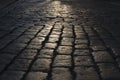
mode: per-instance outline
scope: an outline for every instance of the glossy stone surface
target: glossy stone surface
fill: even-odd
[[[120,23],[120,11],[119,2],[91,0],[16,0],[9,5],[1,9],[0,10],[0,80],[120,80],[120,33],[119,29]],[[11,1],[13,0],[8,0]]]

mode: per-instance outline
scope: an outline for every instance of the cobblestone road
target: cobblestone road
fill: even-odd
[[[114,5],[109,4],[105,2],[79,1],[53,1],[45,0],[47,1],[35,0],[19,0],[19,1],[0,11],[0,80],[120,80],[120,36],[119,32],[120,20],[120,16],[119,7]]]

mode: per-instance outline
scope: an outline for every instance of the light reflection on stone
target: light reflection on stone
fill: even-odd
[[[66,16],[70,15],[68,13],[72,11],[71,6],[64,4],[63,4],[59,1],[55,1],[53,2],[46,7],[46,11],[48,11],[47,16],[50,17],[59,17],[57,16],[61,17],[60,16],[62,17],[63,13],[65,17],[66,14]]]

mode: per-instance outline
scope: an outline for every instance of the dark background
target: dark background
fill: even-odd
[[[15,2],[16,1],[18,0],[0,0],[0,9],[1,9]]]

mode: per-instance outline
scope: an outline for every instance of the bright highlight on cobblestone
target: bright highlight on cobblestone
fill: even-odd
[[[120,80],[120,33],[119,29],[120,23],[119,24],[120,16],[119,7],[108,2],[103,1],[83,0],[71,0],[67,1],[59,0],[19,0],[15,1],[11,0],[11,2],[8,6],[8,3],[6,4],[7,6],[2,8],[0,5],[0,80]]]

